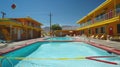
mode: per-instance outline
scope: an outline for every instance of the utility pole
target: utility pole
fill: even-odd
[[[52,32],[51,24],[52,26],[51,19],[52,15],[50,11],[49,17],[50,15],[50,36]]]
[[[6,13],[1,11],[2,16],[2,20],[6,14]]]

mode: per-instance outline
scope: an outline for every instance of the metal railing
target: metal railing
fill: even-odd
[[[117,9],[111,10],[110,11],[106,13],[102,13],[98,15],[94,18],[90,18],[92,19],[84,23],[80,24],[81,26],[80,27],[88,26],[89,25],[93,24],[97,22],[99,22],[110,19],[116,17],[120,15],[120,8],[115,8]]]

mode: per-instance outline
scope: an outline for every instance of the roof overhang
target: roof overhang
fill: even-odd
[[[12,18],[10,19],[16,20],[22,22],[28,22],[28,21],[42,26],[43,24],[29,17],[25,18]]]
[[[84,23],[82,21],[86,18],[100,9],[109,4],[112,0],[107,0],[104,2],[95,9],[89,13],[81,19],[76,22],[77,24]]]

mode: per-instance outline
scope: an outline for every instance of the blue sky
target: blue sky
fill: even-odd
[[[75,23],[81,18],[86,15],[95,8],[105,1],[106,0],[0,0],[0,11],[2,11],[6,13],[6,18],[14,18],[25,17],[29,16],[34,19],[40,22],[45,26],[49,26],[49,16],[50,12],[51,12],[53,16],[52,17],[52,24],[57,24],[55,23],[62,25],[72,25],[74,26],[79,25]],[[17,9],[12,9],[11,6],[14,2],[15,3],[17,7],[15,8]],[[0,14],[0,19],[2,15],[3,14]]]

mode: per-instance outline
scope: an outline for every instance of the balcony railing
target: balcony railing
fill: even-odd
[[[108,11],[110,12],[104,13],[103,13],[99,15],[94,18],[93,18],[90,20],[84,23],[80,24],[80,27],[88,26],[89,25],[99,22],[113,18],[120,15],[120,8],[117,8],[113,10]]]

